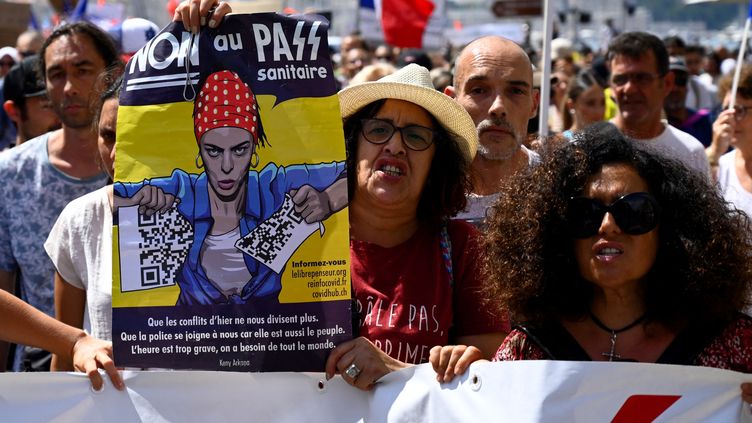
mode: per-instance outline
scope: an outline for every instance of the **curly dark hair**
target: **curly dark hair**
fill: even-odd
[[[431,115],[435,129],[434,142],[436,146],[436,150],[427,179],[420,198],[417,210],[417,215],[420,220],[437,225],[444,220],[453,216],[466,207],[465,192],[470,192],[471,185],[469,175],[470,163],[460,149],[458,144],[455,140],[456,135],[451,134]],[[361,131],[361,120],[375,116],[384,105],[387,100],[380,100],[367,105],[344,120],[344,131],[347,155],[348,191],[351,199],[354,195],[356,175],[356,160],[359,135]]]
[[[513,321],[540,323],[563,318],[581,318],[587,315],[594,293],[593,285],[581,277],[574,257],[573,244],[565,217],[570,199],[582,193],[589,178],[607,164],[624,164],[634,168],[644,180],[661,207],[658,255],[642,286],[648,320],[676,327],[696,317],[705,320],[729,318],[747,306],[752,280],[752,228],[747,216],[726,202],[706,177],[636,141],[628,139],[609,123],[597,123],[577,135],[575,142],[560,145],[544,154],[541,165],[528,174],[521,174],[506,182],[488,220],[488,229],[483,244],[485,255],[484,271],[489,282],[489,299],[511,314]]]

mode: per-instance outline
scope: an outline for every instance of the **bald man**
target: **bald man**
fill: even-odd
[[[469,113],[477,127],[479,138],[478,152],[470,167],[474,191],[468,195],[468,208],[456,217],[480,225],[486,214],[486,209],[496,200],[503,179],[531,166],[539,161],[539,155],[523,146],[526,135],[528,120],[536,116],[539,102],[539,92],[533,88],[531,63],[526,53],[514,42],[499,36],[488,36],[474,40],[461,51],[456,60],[453,85],[447,87],[444,92],[455,99]]]
[[[29,57],[36,54],[40,51],[44,41],[43,35],[36,31],[30,30],[22,33],[17,37],[16,48],[21,57]]]

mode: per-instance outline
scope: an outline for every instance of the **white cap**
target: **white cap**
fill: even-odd
[[[115,38],[119,40],[122,54],[131,54],[136,52],[155,36],[160,32],[159,27],[154,23],[146,19],[140,18],[128,18],[121,23],[119,31],[120,38],[115,33]]]
[[[572,42],[568,38],[556,38],[551,41],[551,54],[552,60],[557,60],[561,58],[572,57],[573,46]]]
[[[0,59],[5,56],[10,56],[16,63],[20,62],[21,59],[16,48],[8,46],[0,48]]]
[[[724,75],[728,74],[733,72],[736,66],[736,60],[732,58],[727,58],[722,61],[722,62],[720,66],[721,73]]]

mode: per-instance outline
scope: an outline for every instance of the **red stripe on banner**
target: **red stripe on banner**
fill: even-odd
[[[388,44],[399,47],[412,48],[422,48],[422,38],[429,19],[434,9],[434,5],[432,1],[428,0],[382,0],[382,10],[381,14],[382,24],[385,40]]]
[[[631,395],[624,403],[612,420],[611,423],[648,423],[652,422],[678,400],[682,396],[670,395]]]

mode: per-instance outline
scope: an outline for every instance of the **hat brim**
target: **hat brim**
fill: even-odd
[[[367,105],[379,100],[388,99],[395,99],[407,101],[422,107],[437,119],[437,120],[457,144],[468,162],[472,162],[477,150],[478,137],[476,128],[468,112],[452,98],[436,90],[406,83],[397,82],[375,81],[354,85],[346,88],[338,93],[342,118],[346,119]]]

